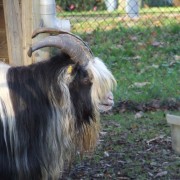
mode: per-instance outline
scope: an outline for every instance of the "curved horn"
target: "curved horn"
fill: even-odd
[[[54,36],[49,36],[40,41],[36,43],[31,46],[28,52],[28,56],[31,57],[32,53],[37,50],[44,47],[56,47],[60,49],[61,49],[61,51],[69,55],[72,60],[76,62],[78,62],[82,65],[86,65],[89,61],[89,60],[93,58],[92,52],[91,51],[87,44],[81,39],[77,37],[77,36],[67,32],[65,33]]]
[[[39,34],[44,33],[48,33],[52,35],[53,33],[53,35],[64,34],[71,34],[72,36],[79,37],[69,32],[60,30],[55,28],[43,27],[40,28],[38,28],[35,30],[34,31],[32,35],[32,38],[34,38]]]
[[[40,27],[42,28],[38,28],[35,30],[34,31],[32,35],[32,38],[34,38],[38,35],[42,33],[49,33],[51,35],[67,34],[71,35],[72,36],[73,36],[81,41],[82,41],[82,44],[83,42],[86,47],[87,45],[87,49],[88,47],[90,52],[93,56],[93,54],[91,50],[86,42],[82,40],[82,38],[77,35],[74,34],[69,32],[65,31],[55,28],[45,27]]]

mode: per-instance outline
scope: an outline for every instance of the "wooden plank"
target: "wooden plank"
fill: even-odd
[[[5,25],[4,14],[3,7],[4,6],[0,5],[0,29],[3,29],[5,32]]]
[[[21,65],[23,64],[22,57],[22,35],[21,18],[20,11],[19,0],[3,0],[4,13],[5,19],[6,31],[7,37],[8,47],[9,63],[12,65]]]
[[[8,63],[8,51],[7,46],[6,35],[5,31],[1,31],[0,29],[0,61],[4,61],[4,62]]]
[[[32,13],[33,12],[32,16],[33,18],[33,31],[38,28],[41,27],[42,23],[41,17],[40,14],[40,1],[34,0],[32,0],[33,9]],[[49,57],[49,53],[47,51],[48,48],[41,48],[41,49],[34,52],[32,58],[33,56],[33,62],[38,62],[48,58]],[[35,38],[33,39],[33,43],[37,42],[41,40],[47,36],[45,33],[44,34],[40,34]]]
[[[6,36],[5,25],[4,14],[2,0],[0,0],[0,61],[4,61],[4,62],[8,63],[8,54],[7,43]]]
[[[180,0],[174,0],[173,2],[174,6],[178,6],[176,7],[180,6]]]
[[[23,43],[22,41],[23,49],[23,64],[26,65],[32,64],[32,58],[28,57],[27,54],[28,50],[32,43],[31,34],[32,36],[32,1],[30,0],[23,0],[21,5],[22,9],[22,23],[23,39]]]

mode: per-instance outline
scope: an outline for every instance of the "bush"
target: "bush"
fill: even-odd
[[[62,7],[64,9],[62,10],[69,11],[85,11],[96,10],[94,11],[99,10],[103,10],[105,9],[105,5],[104,0],[87,0],[89,1],[85,0],[56,0],[56,3]]]
[[[173,3],[172,0],[142,0],[144,5],[145,4],[146,4],[151,7],[161,7],[172,6]]]

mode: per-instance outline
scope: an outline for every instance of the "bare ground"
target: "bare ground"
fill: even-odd
[[[138,180],[145,179],[180,180],[180,156],[176,154],[172,148],[172,145],[170,132],[170,128],[165,119],[164,115],[157,121],[153,117],[153,112],[150,116],[145,113],[142,117],[134,118],[130,123],[129,127],[121,125],[121,122],[113,119],[114,114],[102,117],[102,129],[100,141],[94,154],[90,157],[86,157],[81,160],[77,158],[72,167],[70,171],[66,171],[63,175],[62,179],[66,180],[77,179],[89,179],[94,180],[98,179],[131,180],[131,179]],[[121,113],[122,118],[127,118],[127,121],[131,121],[132,117],[131,118],[126,114]]]

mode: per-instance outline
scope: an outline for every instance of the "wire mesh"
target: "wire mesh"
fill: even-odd
[[[58,16],[62,18],[69,19],[71,23],[72,27],[71,31],[77,33],[90,33],[96,30],[106,31],[115,28],[120,25],[126,27],[138,26],[147,27],[163,26],[168,25],[174,23],[180,23],[180,0],[120,0],[84,0],[74,1],[66,0],[68,1],[58,0],[57,5]]]
[[[57,1],[57,9],[59,18],[68,19],[71,23],[71,30],[72,32],[80,35],[84,40],[88,42],[94,54],[102,59],[112,71],[116,78],[118,85],[115,97],[129,100],[142,101],[159,98],[163,99],[167,99],[167,97],[177,97],[179,79],[178,75],[180,51],[180,0],[88,0],[79,0],[75,1]]]

